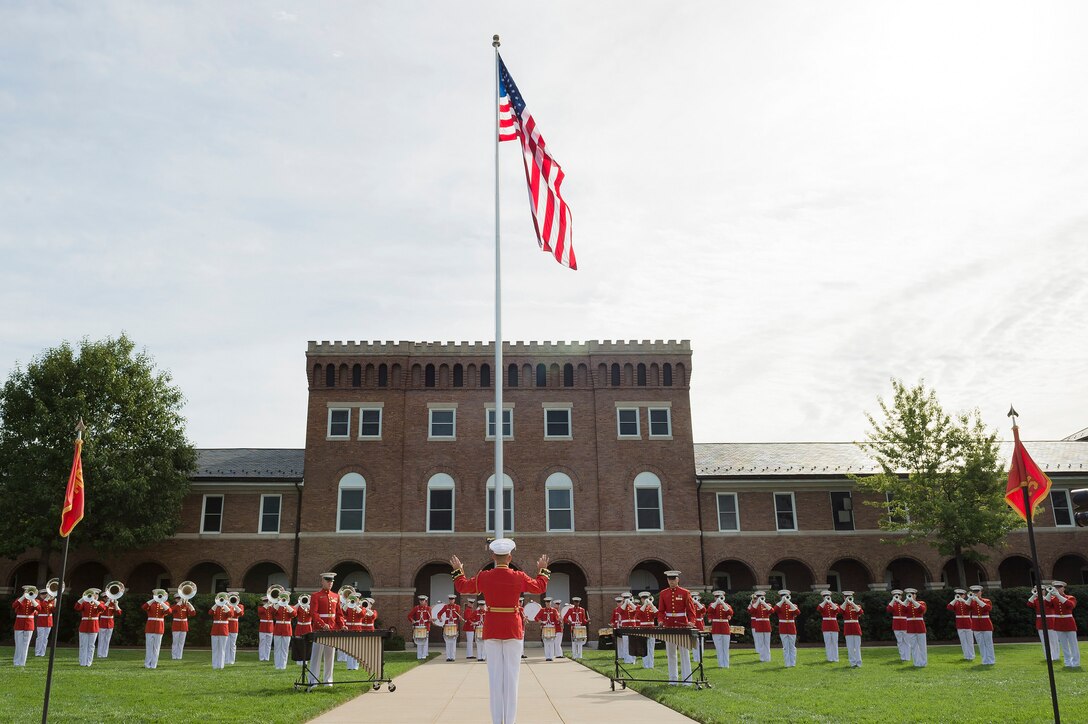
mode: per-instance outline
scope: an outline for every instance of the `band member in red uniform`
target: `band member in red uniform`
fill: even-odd
[[[635,627],[639,626],[638,606],[635,602],[632,594],[628,592],[623,594],[620,609],[620,625],[624,627]],[[628,636],[621,637],[622,643],[622,652],[621,657],[629,664],[635,663],[636,657],[631,650],[631,642]]]
[[[240,594],[235,592],[229,594],[231,597],[231,617],[229,623],[228,645],[226,655],[226,664],[232,665],[236,662],[237,640],[239,632],[239,621],[245,612],[245,606],[241,603]]]
[[[571,626],[572,658],[576,660],[583,658],[583,647],[587,639],[587,629],[589,621],[588,613],[581,605],[581,597],[572,597],[571,601],[572,605],[563,617],[564,622]]]
[[[1041,599],[1038,594],[1038,587],[1032,587],[1032,593],[1027,602],[1027,606],[1035,611],[1035,625],[1041,642],[1045,648],[1049,642],[1050,657],[1052,661],[1057,659],[1059,651],[1056,634],[1052,627],[1053,601]],[[1044,613],[1048,616],[1047,627],[1048,641],[1044,641],[1044,633],[1042,625],[1042,617]],[[1044,595],[1048,587],[1044,586]]]
[[[538,575],[534,578],[521,571],[514,570],[509,566],[516,543],[511,539],[501,537],[489,545],[495,568],[481,571],[472,578],[467,577],[457,556],[450,558],[455,589],[458,593],[484,595],[487,601],[488,609],[484,625],[484,647],[486,651],[489,679],[491,716],[493,724],[513,724],[516,716],[519,674],[524,632],[523,617],[517,612],[517,601],[522,593],[542,594],[546,591],[550,572],[547,568],[549,557],[543,554],[537,561]]]
[[[35,630],[35,618],[40,606],[38,599],[38,589],[31,585],[24,585],[23,590],[23,595],[12,603],[12,607],[15,617],[14,626],[15,648],[13,665],[17,667],[25,667],[30,642]]]
[[[912,588],[906,588],[905,593],[904,605],[907,618],[907,639],[910,645],[911,659],[915,667],[925,667],[928,660],[926,634],[926,628],[924,617],[927,607],[925,602],[917,599],[917,590]]]
[[[719,668],[730,668],[731,619],[734,613],[733,609],[725,600],[725,592],[721,590],[716,590],[712,592],[714,599],[707,607],[709,620],[711,627],[711,634],[715,649]]]
[[[797,658],[796,639],[796,619],[799,614],[799,608],[791,602],[791,591],[784,589],[779,591],[780,600],[774,607],[774,611],[778,619],[778,628],[783,650],[784,667],[795,667]]]
[[[706,607],[701,600],[701,595],[697,592],[692,592],[692,596],[696,611],[696,617],[694,621],[694,626],[698,631],[705,632],[706,630],[705,620],[706,616]],[[693,646],[692,652],[693,660],[697,662],[701,662],[703,657],[703,645],[706,638],[699,638],[697,644]]]
[[[639,594],[640,602],[637,612],[639,626],[650,628],[656,626],[658,609],[654,603],[652,596],[647,590]],[[646,653],[642,661],[643,668],[653,669],[655,665],[654,657],[656,645],[656,639],[649,636],[646,640]]]
[[[975,646],[972,626],[970,606],[967,600],[967,590],[957,587],[954,591],[954,598],[945,607],[953,614],[958,638],[961,646],[963,658],[968,661],[973,661],[975,657]]]
[[[362,600],[361,605],[363,610],[361,620],[361,630],[366,631],[372,631],[376,630],[376,623],[378,616],[375,607],[375,602],[373,598],[366,597]]]
[[[445,644],[445,654],[447,662],[455,661],[456,655],[456,648],[459,635],[459,629],[462,617],[461,608],[456,602],[456,595],[451,593],[448,597],[448,602],[439,608],[436,620],[443,629],[443,636]],[[446,631],[453,631],[453,635],[449,635]]]
[[[285,670],[287,666],[292,630],[292,621],[295,615],[295,609],[287,600],[279,599],[271,607],[271,614],[273,622],[273,631],[274,667],[281,670]]]
[[[904,662],[911,660],[911,652],[907,629],[907,617],[905,604],[902,598],[904,591],[895,588],[892,592],[892,598],[885,610],[892,616],[892,629],[896,639],[900,660]]]
[[[344,629],[345,623],[339,595],[331,589],[336,575],[332,572],[321,573],[321,590],[311,594],[310,606],[314,631],[335,631]],[[332,686],[335,655],[336,648],[314,643],[309,666],[309,685],[316,686],[319,681],[328,686]]]
[[[658,594],[658,622],[660,626],[671,628],[693,628],[695,624],[696,612],[695,604],[688,590],[679,586],[680,570],[672,570],[664,572],[669,586]],[[691,686],[691,663],[689,649],[680,647],[680,664],[682,679],[677,678],[677,643],[669,641],[665,641],[669,679],[669,685],[678,685]]]
[[[479,598],[477,602],[477,661],[486,661],[486,650],[483,643],[484,639],[482,633],[487,610],[486,602],[483,598]]]
[[[97,640],[97,658],[108,658],[110,644],[115,627],[115,619],[120,617],[122,610],[117,601],[120,596],[114,597],[108,587],[103,594],[101,602],[103,607],[103,611],[99,618],[99,632]]]
[[[824,600],[816,608],[821,617],[821,629],[825,646],[825,654],[827,662],[839,662],[838,644],[839,634],[839,625],[838,616],[841,608],[832,599],[832,591],[825,590],[820,593]]]
[[[463,612],[463,616],[466,638],[466,659],[475,659],[475,628],[478,618],[476,608],[476,598],[469,598],[466,602]]]
[[[229,596],[226,592],[221,592],[216,595],[214,605],[209,611],[212,623],[211,628],[212,666],[213,670],[225,668],[227,652],[229,645],[229,625],[232,613],[232,607],[228,600]]]
[[[49,594],[47,590],[41,590],[38,599],[39,606],[35,621],[36,625],[35,650],[35,656],[45,656],[48,649],[48,639],[53,626],[53,614],[56,608],[56,599]]]
[[[145,668],[153,669],[157,668],[157,663],[160,653],[161,641],[164,631],[164,624],[165,616],[170,610],[168,603],[168,593],[163,589],[157,588],[152,591],[152,599],[144,603],[141,607],[147,614],[147,619],[145,625]]]
[[[408,619],[413,627],[413,637],[417,650],[417,660],[422,660],[427,658],[429,654],[429,636],[432,623],[432,613],[428,603],[428,596],[422,594],[417,597],[419,603],[408,613]]]
[[[994,665],[996,661],[993,639],[993,627],[990,615],[992,604],[990,600],[982,597],[983,587],[979,585],[973,585],[966,599],[969,607],[973,637],[978,646],[982,665]]]
[[[847,649],[849,665],[853,668],[859,668],[862,662],[861,653],[861,640],[862,632],[860,622],[860,616],[864,614],[862,607],[854,602],[854,591],[843,591],[844,602],[841,608],[844,622],[844,635]]]
[[[557,631],[561,621],[560,613],[551,597],[543,598],[544,606],[533,619],[541,625],[541,632],[544,648],[545,661],[553,661],[556,656],[557,642]]]
[[[182,660],[189,626],[189,618],[196,615],[196,609],[188,600],[179,595],[169,612],[172,618],[171,627],[171,658],[175,660]]]
[[[1075,597],[1065,593],[1065,582],[1055,579],[1045,592],[1044,599],[1051,607],[1053,618],[1048,618],[1048,625],[1052,623],[1056,639],[1061,651],[1065,667],[1075,668],[1080,666],[1079,645],[1077,641],[1077,628],[1073,613],[1078,601]]]
[[[261,604],[258,605],[256,609],[259,624],[258,631],[258,661],[269,661],[271,657],[272,640],[274,633],[274,621],[272,615],[272,607],[274,602],[270,601],[267,595],[263,595]]]
[[[346,630],[358,632],[362,630],[362,619],[363,615],[362,598],[358,593],[353,593],[348,596],[346,601],[341,597],[341,607],[343,612]],[[359,666],[357,659],[345,654],[344,661],[347,670],[357,670]]]
[[[105,608],[99,601],[100,588],[89,588],[84,593],[83,597],[75,604],[74,609],[81,614],[81,622],[79,628],[79,660],[80,666],[91,666],[95,655],[95,645],[99,630],[99,619]]]
[[[771,628],[770,615],[773,611],[773,607],[765,601],[766,595],[764,591],[756,591],[752,595],[750,604],[747,609],[751,622],[751,628],[755,650],[759,657],[760,662],[771,662],[771,651],[770,646]]]
[[[310,599],[309,594],[303,594],[298,597],[297,605],[295,607],[296,622],[295,627],[295,636],[300,637],[313,632],[312,620],[312,616],[309,605]],[[303,666],[304,660],[300,659],[295,662]]]

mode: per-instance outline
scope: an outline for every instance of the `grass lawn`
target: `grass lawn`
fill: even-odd
[[[900,662],[895,646],[863,648],[863,667],[854,670],[847,665],[845,648],[840,649],[840,664],[827,663],[822,648],[799,648],[797,668],[784,669],[780,649],[772,649],[772,662],[761,664],[752,648],[733,649],[730,669],[719,669],[712,647],[706,651],[706,675],[713,688],[698,691],[649,682],[627,684],[631,688],[700,722],[966,722],[1042,722],[1052,720],[1048,678],[1040,644],[1005,644],[996,646],[997,665],[988,667],[963,660],[958,646],[929,646],[928,666],[920,669]],[[1054,670],[1063,722],[1088,722],[1088,672],[1081,668],[1066,669],[1059,663]],[[613,651],[586,651],[582,663],[607,676],[613,674]],[[667,672],[664,648],[659,642],[653,671],[627,667],[632,676],[665,679]]]
[[[299,666],[291,662],[286,671],[275,670],[271,662],[258,662],[256,650],[239,650],[236,664],[219,671],[211,670],[211,650],[187,649],[183,661],[171,661],[168,644],[164,646],[157,670],[143,668],[144,650],[111,648],[109,659],[97,660],[90,669],[78,666],[78,648],[57,649],[50,700],[49,721],[229,722],[294,723],[305,721],[366,691],[375,696],[400,696],[399,692],[390,695],[385,686],[377,693],[361,683],[319,688],[311,693],[296,692],[292,685],[299,675]],[[12,667],[13,647],[0,647],[0,720],[7,722],[40,722],[48,660],[30,655],[25,669]],[[417,665],[414,652],[386,652],[386,678],[392,678]],[[338,662],[333,673],[336,680],[362,678],[363,671],[349,672]]]

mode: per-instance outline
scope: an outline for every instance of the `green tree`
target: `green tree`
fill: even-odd
[[[167,372],[156,370],[152,358],[123,334],[119,338],[93,342],[83,339],[76,350],[66,342],[43,353],[24,368],[17,366],[0,391],[0,549],[0,553],[11,558],[33,548],[41,551],[38,579],[44,581],[49,553],[59,544],[60,513],[73,455],[76,423],[81,417],[87,425],[82,456],[86,489],[85,517],[72,533],[73,543],[108,551],[146,546],[172,535],[179,525],[181,501],[189,488],[189,475],[195,466],[196,452],[186,437],[181,412],[183,396]]]
[[[865,442],[858,444],[879,463],[882,473],[869,476],[852,476],[859,487],[887,495],[889,501],[869,503],[885,509],[880,521],[881,529],[903,533],[890,540],[902,544],[923,540],[943,554],[955,557],[960,586],[966,586],[965,562],[985,560],[978,546],[1003,547],[1007,534],[1023,524],[1004,502],[1005,479],[996,432],[985,428],[978,409],[952,417],[943,410],[934,391],[927,390],[923,381],[910,388],[894,378],[892,401],[879,400],[883,420],[866,413],[871,429]]]

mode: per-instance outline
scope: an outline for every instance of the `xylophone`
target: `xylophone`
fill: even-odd
[[[302,671],[299,678],[294,685],[296,689],[309,687],[309,665],[313,644],[319,644],[339,650],[358,661],[360,668],[370,675],[370,679],[354,680],[335,680],[334,684],[355,683],[372,684],[374,689],[380,689],[381,683],[387,683],[390,692],[396,691],[396,687],[390,679],[384,678],[384,646],[383,641],[391,635],[390,630],[376,630],[372,631],[316,631],[293,639],[294,659],[303,661]]]
[[[679,648],[678,655],[687,656],[692,648],[702,650],[705,632],[693,628],[661,627],[617,627],[612,631],[616,637],[625,636],[646,639],[653,638],[658,641],[675,644]],[[618,681],[625,689],[628,681],[649,681],[661,683],[661,679],[635,678],[626,668],[624,663],[619,659],[618,646],[615,658],[615,674],[611,679],[611,689],[615,691],[615,685]],[[693,661],[690,681],[697,690],[701,688],[711,688],[711,684],[706,680],[701,657],[699,661]],[[640,662],[638,672],[642,671]]]

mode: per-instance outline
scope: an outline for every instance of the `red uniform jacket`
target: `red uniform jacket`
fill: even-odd
[[[409,622],[414,626],[424,626],[430,628],[432,621],[432,615],[430,607],[425,604],[420,604],[411,609],[408,616]]]
[[[888,613],[892,615],[892,631],[907,631],[907,616],[905,604],[901,601],[893,601],[888,604],[886,609]]]
[[[994,631],[990,615],[992,608],[992,604],[989,599],[981,598],[977,601],[973,601],[969,604],[971,620],[971,628],[975,631]]]
[[[322,590],[311,594],[310,608],[312,619],[313,631],[336,630],[344,629],[344,617],[340,604],[339,595],[335,592]]]
[[[274,621],[272,613],[272,607],[265,605],[257,605],[257,612],[259,623],[259,633],[263,633],[270,634],[274,633]]]
[[[147,612],[147,620],[145,626],[145,634],[164,634],[164,622],[165,614],[170,611],[170,606],[153,601],[142,605],[143,610]]]
[[[56,605],[55,599],[42,599],[38,601],[39,605],[36,621],[36,626],[40,628],[53,627],[53,615]]]
[[[187,601],[182,602],[184,603],[175,604],[170,608],[169,612],[172,618],[171,632],[188,632],[188,620],[190,616],[195,615],[196,611],[194,607]]]
[[[14,631],[33,631],[35,628],[35,614],[39,607],[38,601],[34,600],[29,600],[24,597],[20,597],[11,604],[16,616],[14,626]]]
[[[377,614],[376,610],[369,608],[364,608],[362,612],[361,621],[361,630],[366,631],[374,631],[376,626]]]
[[[308,607],[297,606],[294,610],[296,618],[295,635],[300,636],[313,632],[312,619],[312,614]]]
[[[216,605],[208,612],[212,619],[211,636],[227,636],[229,633],[229,626],[231,615],[231,610],[229,606],[222,606]]]
[[[778,630],[780,635],[797,635],[795,620],[799,614],[796,605],[789,603],[781,603],[774,606],[774,611],[778,619]]]
[[[517,610],[519,597],[524,593],[543,594],[547,588],[549,574],[542,570],[535,579],[522,571],[516,571],[504,565],[481,571],[473,578],[468,578],[460,571],[454,581],[455,590],[460,593],[483,595],[487,602],[488,614],[485,619],[484,639],[520,639],[524,637],[523,619]]]
[[[907,633],[914,634],[922,634],[926,633],[926,626],[924,620],[924,614],[926,613],[927,607],[925,601],[915,601],[904,605],[907,617]]]
[[[696,612],[695,605],[690,593],[687,589],[678,586],[674,588],[665,588],[658,595],[658,623],[664,627],[679,627],[686,628],[695,626]]]
[[[115,627],[115,617],[120,615],[122,611],[119,605],[114,601],[109,601],[105,602],[101,602],[103,605],[103,612],[100,617],[99,621],[100,629],[111,629]]]
[[[475,626],[478,619],[478,615],[475,607],[466,605],[463,611],[464,622],[466,630],[471,631]]]
[[[229,633],[236,634],[239,632],[239,618],[244,615],[245,609],[243,604],[239,603],[239,605],[233,609],[228,623],[229,627]]]
[[[81,614],[81,622],[79,628],[79,633],[99,633],[99,617],[103,611],[104,607],[100,602],[87,602],[80,600],[75,605],[74,609]]]
[[[1042,630],[1042,625],[1040,609],[1041,604],[1045,610],[1049,615],[1051,608],[1048,602],[1043,602],[1037,597],[1033,600],[1029,600],[1027,603],[1027,607],[1035,611],[1035,626],[1037,630]],[[1048,629],[1050,622],[1048,619]]]
[[[589,620],[586,610],[580,606],[572,606],[563,617],[564,622],[572,626],[584,626],[588,624]]]
[[[638,624],[643,627],[652,627],[656,625],[657,613],[653,608],[645,609],[640,606],[638,610]]]
[[[861,636],[862,632],[859,619],[864,613],[863,608],[855,604],[852,607],[842,606],[842,612],[844,624],[844,636]]]
[[[362,630],[362,610],[354,607],[343,609],[344,622],[347,630],[352,631],[358,631]]]
[[[621,604],[620,611],[620,625],[625,627],[640,626],[639,606],[632,601],[630,602]]]
[[[613,628],[621,626],[622,614],[622,609],[618,604],[613,610],[611,616],[611,625]]]
[[[271,607],[271,615],[274,622],[273,629],[274,636],[283,637],[288,637],[292,636],[292,620],[295,614],[295,608],[288,605],[281,605],[279,606]]]
[[[534,620],[542,625],[551,625],[555,627],[557,631],[561,626],[561,619],[559,610],[552,607],[544,607],[535,615]]]
[[[753,632],[767,633],[771,632],[770,614],[774,609],[764,601],[750,605],[747,609],[751,620],[751,628]]]
[[[1047,610],[1047,622],[1050,629],[1058,632],[1077,631],[1076,621],[1073,617],[1073,611],[1077,603],[1075,596],[1065,595],[1066,601],[1061,603],[1055,596],[1046,604],[1050,607]]]
[[[955,624],[957,629],[972,629],[972,618],[969,604],[965,600],[959,599],[955,599],[945,607],[955,615]]]
[[[727,603],[719,603],[715,601],[708,606],[708,613],[711,626],[711,633],[718,635],[729,635],[730,631],[731,619],[734,613],[732,607]]]
[[[697,630],[705,631],[705,626],[706,606],[700,602],[694,602],[696,612],[696,616],[694,621],[694,625]]]
[[[817,612],[821,615],[821,632],[839,632],[839,625],[838,616],[841,611],[841,607],[833,602],[821,602],[816,608]]]
[[[456,604],[450,604],[448,603],[439,608],[437,619],[439,623],[444,625],[449,624],[458,624],[461,619],[461,608]]]

